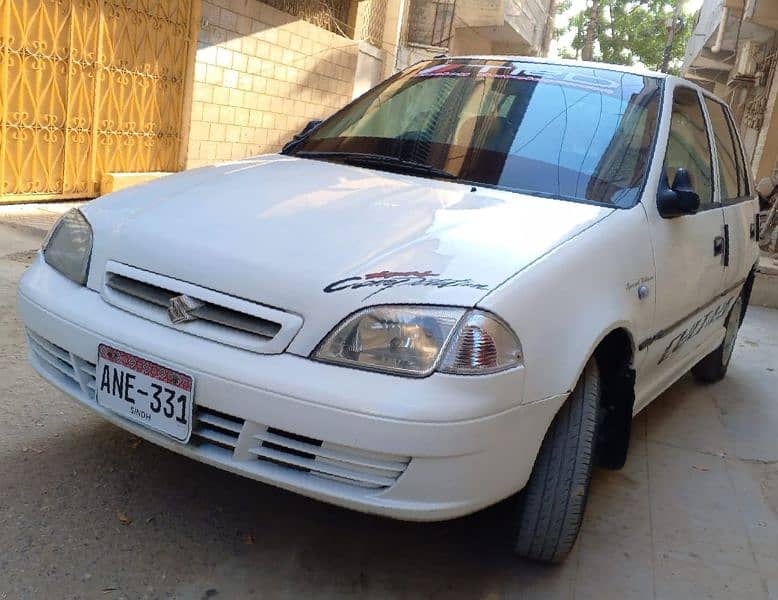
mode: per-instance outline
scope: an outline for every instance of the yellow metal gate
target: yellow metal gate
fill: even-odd
[[[0,197],[0,202],[92,197],[99,193],[99,182],[103,172],[175,171],[179,168],[183,102],[193,0],[0,0]]]

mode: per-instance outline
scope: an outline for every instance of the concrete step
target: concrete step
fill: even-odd
[[[760,260],[750,302],[751,305],[773,308],[778,308],[778,255],[769,255],[763,254]]]

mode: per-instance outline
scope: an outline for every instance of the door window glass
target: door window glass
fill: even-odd
[[[751,192],[749,181],[749,167],[743,152],[743,148],[738,136],[736,127],[733,120],[731,111],[722,106],[732,135],[738,167],[741,174],[740,183],[739,197],[749,196]]]
[[[724,105],[707,97],[705,101],[712,125],[718,159],[720,196],[722,201],[730,200],[747,195],[747,184],[737,141],[733,134]]]
[[[713,203],[713,196],[711,154],[706,124],[697,92],[689,88],[679,87],[674,92],[670,131],[665,162],[665,167],[669,183],[672,185],[677,170],[681,168],[686,169],[694,189],[700,198],[701,209]]]

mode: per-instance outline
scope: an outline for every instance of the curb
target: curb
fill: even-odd
[[[750,304],[770,308],[778,309],[778,255],[766,254],[762,253],[757,267],[755,279],[751,297]]]

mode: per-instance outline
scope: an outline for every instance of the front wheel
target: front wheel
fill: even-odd
[[[595,360],[591,358],[572,393],[555,417],[543,441],[527,486],[519,497],[518,531],[515,540],[515,551],[519,556],[545,562],[558,562],[564,559],[573,547],[583,519],[595,457],[594,456],[601,391],[599,370]]]
[[[722,379],[726,374],[735,345],[743,310],[743,299],[741,294],[732,306],[725,322],[725,337],[719,347],[705,357],[692,368],[692,374],[699,381],[705,383],[713,383]]]

